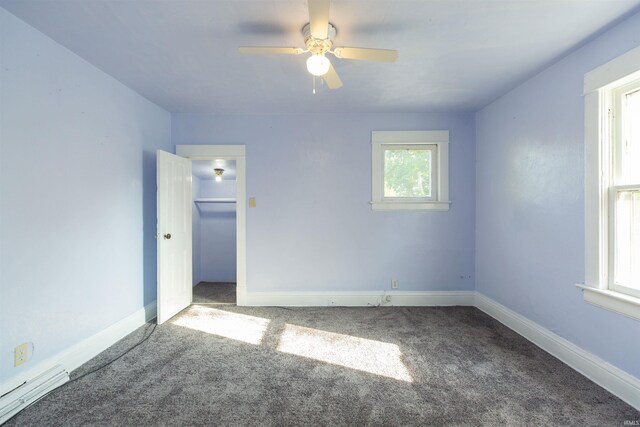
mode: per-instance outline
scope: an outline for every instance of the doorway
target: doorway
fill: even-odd
[[[235,303],[239,305],[246,305],[246,245],[245,240],[246,230],[245,149],[244,145],[177,145],[175,154],[192,160],[192,187],[193,203],[192,220],[193,242],[192,260],[193,270],[193,303]]]
[[[192,265],[193,293],[192,304],[236,304],[236,198],[236,160],[214,159],[216,160],[192,160]]]

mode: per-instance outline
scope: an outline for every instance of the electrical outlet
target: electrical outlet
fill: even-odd
[[[15,347],[14,354],[14,367],[16,367],[24,363],[28,360],[28,351],[29,345],[28,343],[24,343]]]
[[[397,289],[398,287],[398,280],[396,279],[392,279],[391,284],[391,288],[393,289]]]

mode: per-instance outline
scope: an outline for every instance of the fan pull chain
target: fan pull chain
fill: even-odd
[[[316,92],[316,79],[314,75],[313,78],[313,87],[312,92],[315,96]]]

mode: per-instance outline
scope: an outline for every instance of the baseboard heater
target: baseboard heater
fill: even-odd
[[[36,401],[52,390],[69,381],[69,374],[62,366],[57,365],[23,384],[0,398],[0,425],[8,420],[20,411],[32,403]]]

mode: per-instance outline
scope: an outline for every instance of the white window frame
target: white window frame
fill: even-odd
[[[640,46],[611,61],[585,74],[584,81],[585,129],[585,283],[576,285],[581,288],[586,302],[617,312],[636,319],[640,319],[640,297],[622,291],[613,285],[613,234],[612,226],[614,196],[616,189],[613,185],[616,122],[614,118],[616,92],[633,81],[640,79]]]
[[[640,78],[618,87],[612,90],[612,111],[614,112],[612,122],[612,154],[613,152],[612,164],[616,165],[621,160],[622,144],[622,136],[624,132],[622,128],[623,122],[622,112],[623,108],[623,99],[626,94],[640,91]],[[608,243],[609,251],[609,263],[608,268],[610,272],[615,272],[615,263],[616,235],[615,231],[616,225],[616,207],[617,193],[623,191],[627,191],[631,190],[640,191],[640,183],[635,183],[628,185],[617,184],[617,179],[613,176],[609,192],[609,218],[613,218],[609,222],[609,239]],[[615,274],[609,274],[608,288],[613,291],[640,298],[640,291],[620,285],[615,282]],[[620,172],[615,166],[612,172],[612,176],[616,175]]]
[[[372,210],[379,210],[383,211],[396,210],[431,211],[448,211],[450,206],[449,195],[449,132],[445,130],[437,131],[373,131],[371,140],[372,146],[372,197],[371,204]],[[384,197],[384,151],[389,148],[428,149],[436,154],[432,158],[432,196],[427,198],[389,197]]]

